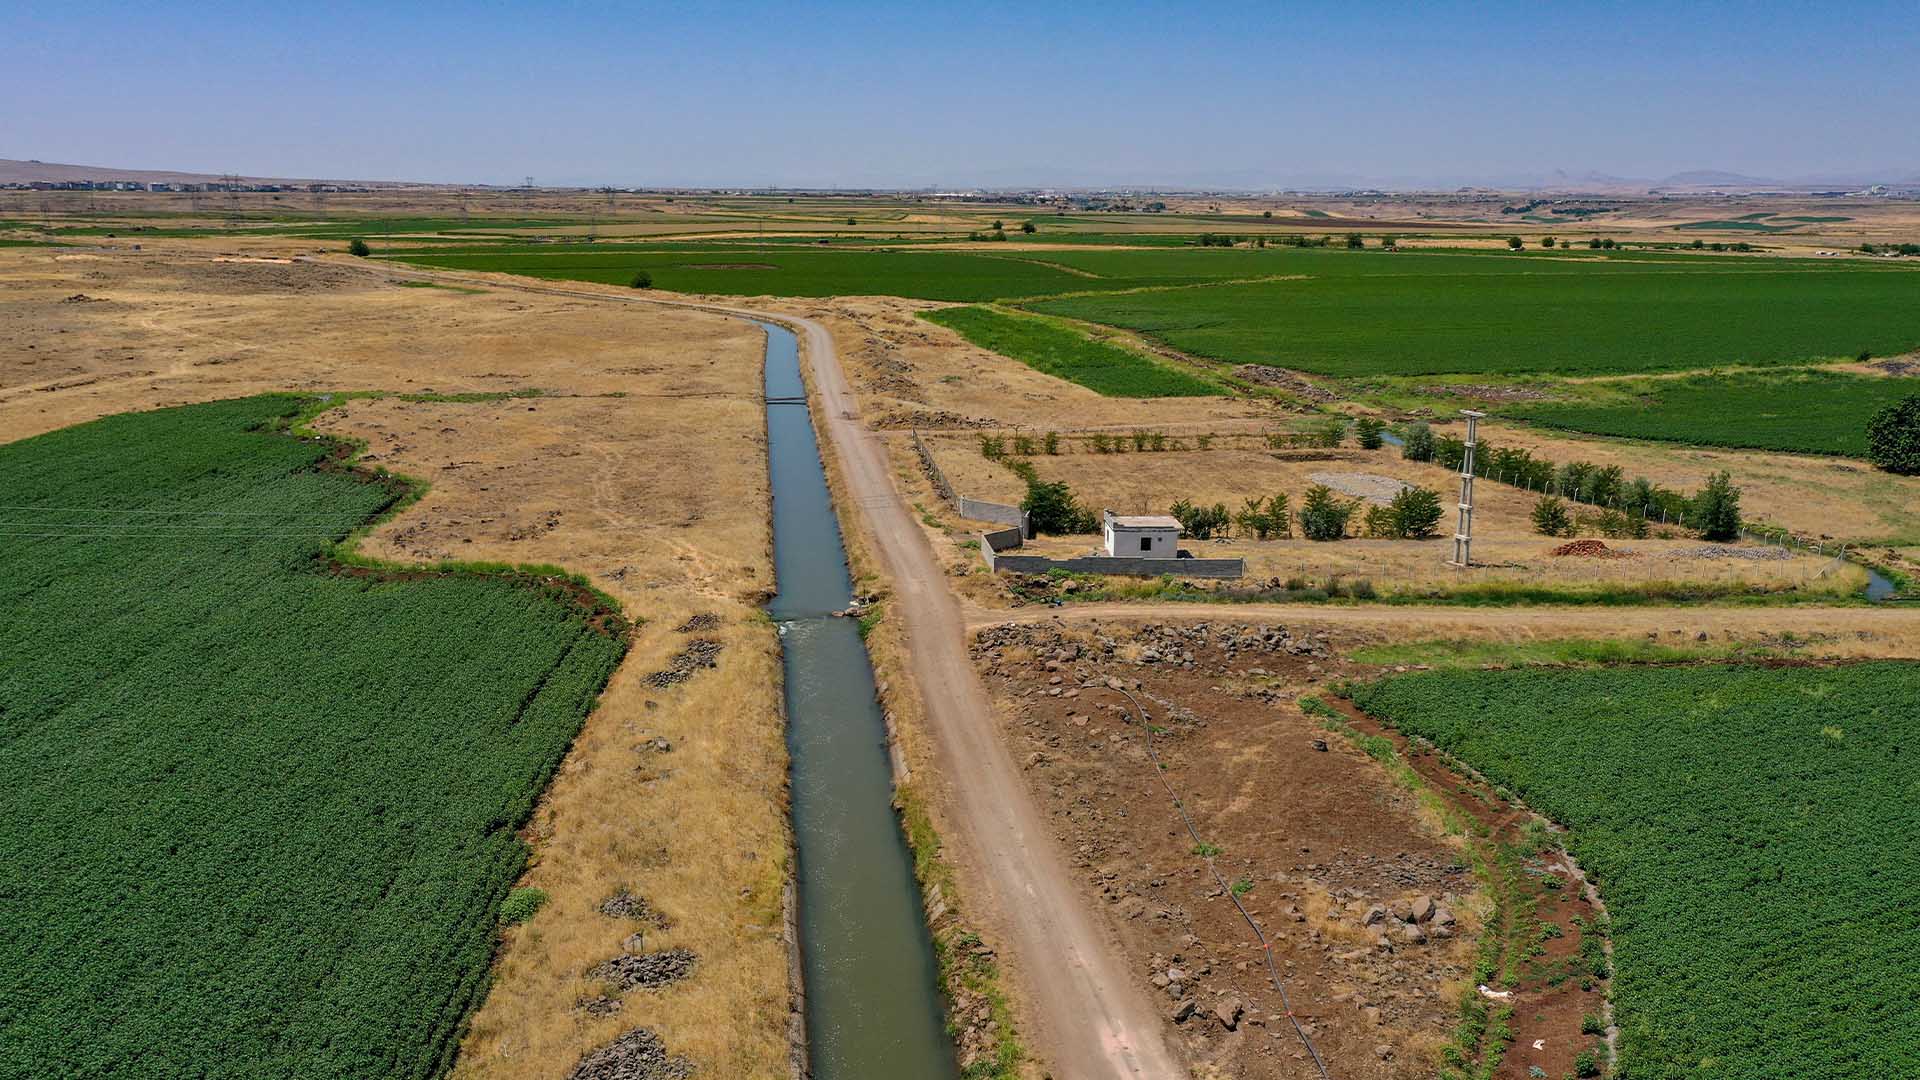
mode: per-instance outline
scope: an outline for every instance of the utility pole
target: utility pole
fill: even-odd
[[[1459,523],[1454,539],[1454,555],[1448,563],[1464,570],[1471,565],[1470,561],[1475,451],[1477,443],[1477,421],[1487,414],[1476,410],[1462,409],[1462,414],[1468,419],[1460,474]]]

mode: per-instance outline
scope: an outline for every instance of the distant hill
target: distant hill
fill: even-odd
[[[228,174],[136,169],[43,162],[35,160],[0,159],[0,184],[123,181],[143,183],[188,184],[217,183],[230,179]],[[389,188],[438,186],[395,181],[344,180],[338,179],[267,177],[239,175],[238,182],[250,184],[302,184],[317,183]]]

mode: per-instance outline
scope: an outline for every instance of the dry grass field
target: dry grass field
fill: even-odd
[[[777,644],[757,605],[771,581],[758,331],[719,317],[499,292],[399,287],[350,270],[308,263],[227,261],[207,252],[80,254],[9,248],[0,253],[0,441],[18,439],[111,413],[275,390],[461,394],[542,391],[538,397],[459,401],[353,400],[320,416],[320,430],[366,443],[368,463],[429,481],[427,496],[362,542],[364,554],[406,562],[461,560],[554,564],[585,574],[644,624],[526,832],[534,853],[526,879],[553,898],[528,924],[507,931],[495,983],[458,1060],[460,1076],[564,1077],[582,1053],[640,1025],[715,1076],[778,1075],[786,1070],[789,1003],[782,897],[790,870]],[[700,956],[692,978],[673,989],[631,992],[610,1016],[579,1008],[600,990],[586,969],[617,955],[638,925],[598,913],[596,905],[623,888],[645,898],[670,924],[647,930],[647,949],[686,947]],[[717,616],[701,636],[721,642],[718,666],[665,689],[648,683],[692,637],[675,629],[696,613]]]
[[[1239,510],[1246,498],[1286,494],[1297,512],[1303,492],[1316,481],[1350,489],[1349,499],[1373,486],[1386,492],[1394,481],[1436,490],[1447,509],[1435,539],[1424,541],[1353,539],[1338,543],[1289,540],[1186,541],[1184,546],[1203,557],[1246,557],[1249,579],[1366,580],[1383,592],[1473,585],[1538,586],[1585,590],[1659,583],[1778,589],[1837,595],[1856,594],[1865,582],[1861,570],[1808,554],[1773,559],[1771,551],[1756,551],[1753,559],[1696,557],[1703,545],[1685,539],[1611,540],[1608,545],[1635,553],[1627,558],[1554,557],[1548,553],[1563,541],[1536,535],[1529,519],[1535,496],[1514,487],[1483,481],[1476,486],[1476,566],[1467,576],[1446,565],[1453,520],[1454,473],[1432,464],[1404,461],[1396,450],[1271,450],[1251,448],[1243,438],[1238,445],[1199,450],[1099,454],[1080,451],[1031,459],[1042,479],[1067,481],[1084,506],[1126,513],[1164,513],[1176,499]],[[980,455],[977,435],[940,434],[926,440],[955,489],[976,498],[1017,504],[1025,486],[1009,469]],[[1044,538],[1029,545],[1032,553],[1064,557],[1097,548],[1097,536]],[[962,535],[969,527],[956,520],[950,524]]]

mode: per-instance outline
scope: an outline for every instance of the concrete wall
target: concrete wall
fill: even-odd
[[[1021,547],[1024,539],[1024,532],[1018,527],[980,533],[983,550],[994,553],[998,553]]]
[[[1006,525],[1021,529],[1023,536],[1031,535],[1030,515],[1018,507],[957,496],[953,501],[955,512],[967,519]]]
[[[1023,530],[1023,536],[1033,536],[1029,514],[1018,507],[960,496],[953,489],[938,465],[930,449],[916,431],[910,436],[925,473],[937,493],[963,518],[1017,527]]]
[[[1148,577],[1166,575],[1219,579],[1236,579],[1244,577],[1244,559],[1168,559],[1091,556],[1060,559],[1031,555],[1002,554],[1008,548],[996,548],[989,534],[982,534],[981,550],[984,562],[994,572],[1042,574],[1054,569],[1085,573]]]

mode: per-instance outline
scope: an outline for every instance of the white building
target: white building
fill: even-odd
[[[1174,517],[1157,515],[1119,516],[1104,510],[1104,552],[1110,557],[1175,559],[1178,553],[1178,539],[1182,529]]]

